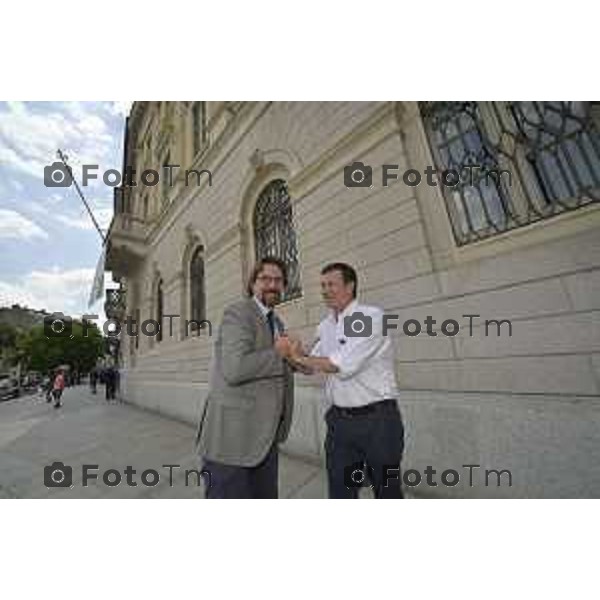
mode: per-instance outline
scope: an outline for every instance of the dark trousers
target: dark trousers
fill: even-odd
[[[62,389],[53,389],[52,393],[54,400],[55,406],[59,406],[61,403],[61,398],[63,391]]]
[[[400,466],[404,447],[404,429],[400,413],[395,401],[380,402],[372,411],[350,414],[333,407],[326,413],[327,432],[325,448],[330,498],[357,498],[360,488],[371,484],[376,498],[402,498]]]
[[[209,479],[210,483],[206,491],[206,499],[247,499],[251,498],[274,499],[278,498],[278,451],[275,443],[265,458],[260,464],[254,467],[243,467],[215,462],[205,459],[203,467],[210,475]]]
[[[111,400],[115,399],[115,392],[116,388],[115,384],[111,381],[107,381],[105,385],[105,394],[106,400]]]

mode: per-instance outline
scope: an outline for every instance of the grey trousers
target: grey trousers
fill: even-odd
[[[276,499],[278,495],[278,454],[277,445],[273,444],[265,459],[258,465],[253,467],[245,467],[220,463],[205,459],[203,467],[209,474],[209,484],[206,491],[206,499],[245,499],[249,498]]]

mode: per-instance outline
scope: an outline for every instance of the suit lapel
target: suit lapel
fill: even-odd
[[[275,318],[276,328],[277,332],[281,334],[281,333],[285,331],[285,327],[283,322],[277,314],[275,314]]]
[[[266,336],[271,340],[271,330],[267,319],[257,304],[253,297],[249,298],[249,302],[252,306],[252,313],[256,319],[259,321]],[[281,332],[285,330],[284,323],[280,318],[275,312],[275,320],[277,331],[281,333]]]
[[[267,340],[271,341],[271,333],[269,325],[267,320],[265,316],[260,309],[256,302],[253,297],[248,299],[251,306],[251,311],[252,317],[257,327],[257,333],[260,337],[264,336]]]

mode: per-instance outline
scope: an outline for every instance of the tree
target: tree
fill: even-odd
[[[12,349],[15,347],[18,334],[17,328],[7,323],[0,323],[0,350],[8,349]]]
[[[73,320],[70,335],[55,337],[47,337],[43,325],[36,326],[20,336],[17,341],[17,354],[23,361],[26,369],[44,373],[62,364],[69,364],[73,370],[80,372],[88,372],[95,366],[98,358],[103,355],[104,345],[102,334],[95,324],[88,324],[85,336],[82,322]]]
[[[19,333],[19,329],[13,325],[8,323],[0,323],[0,371],[3,371],[15,365],[18,359],[17,358],[16,346]]]

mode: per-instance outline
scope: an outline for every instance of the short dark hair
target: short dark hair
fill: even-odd
[[[350,264],[339,262],[338,262],[328,264],[321,269],[321,276],[331,272],[336,271],[340,272],[345,284],[354,283],[353,292],[353,298],[357,298],[357,291],[358,287],[357,274],[354,268]]]
[[[253,296],[253,286],[257,278],[264,268],[265,265],[274,265],[278,267],[282,273],[284,286],[287,286],[288,281],[287,276],[287,267],[283,261],[273,256],[266,256],[258,261],[253,268],[248,281],[246,291],[248,296]]]

